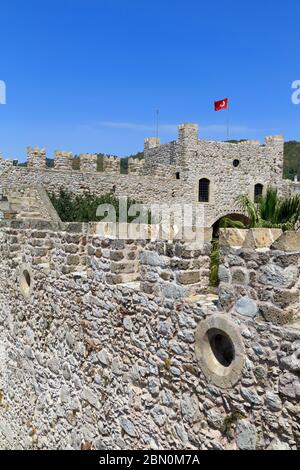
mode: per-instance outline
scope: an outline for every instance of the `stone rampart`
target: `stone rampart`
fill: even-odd
[[[300,320],[300,278],[299,274],[300,264],[300,232],[283,232],[278,229],[259,229],[245,230],[223,229],[220,234],[221,254],[221,264],[219,270],[220,286],[219,293],[221,306],[230,312],[236,311],[243,315],[254,317],[261,317],[275,325],[290,324]]]
[[[194,295],[178,296],[175,288],[167,295],[141,288],[144,281],[154,286],[160,282],[174,284],[179,274],[199,269],[199,260],[205,262],[206,253],[192,253],[183,246],[162,242],[119,240],[100,237],[96,225],[64,224],[59,231],[46,221],[0,223],[0,447],[12,449],[78,449],[85,447],[100,449],[296,449],[299,445],[299,349],[300,333],[299,328],[274,324],[261,315],[248,315],[237,309],[218,309],[213,296]],[[224,252],[221,264],[231,261],[232,268],[244,257]],[[254,270],[262,270],[261,261],[252,260]],[[291,257],[279,262],[286,262],[293,267],[295,259]],[[112,277],[120,275],[133,274],[133,279]]]

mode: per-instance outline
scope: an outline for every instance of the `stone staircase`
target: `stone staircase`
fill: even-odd
[[[10,194],[9,199],[11,206],[12,210],[17,211],[17,219],[27,220],[34,219],[46,219],[44,215],[42,214],[39,206],[35,198],[26,195],[22,196],[14,194]]]
[[[26,221],[38,220],[53,221],[57,223],[61,222],[44,189],[40,187],[27,187],[29,188],[15,189],[7,189],[0,191],[0,218],[3,219],[10,220],[14,219]]]
[[[13,210],[7,197],[0,193],[0,221],[1,219],[10,220],[15,219],[17,215],[17,212]]]

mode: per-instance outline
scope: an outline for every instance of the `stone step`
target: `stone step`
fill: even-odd
[[[0,200],[0,210],[3,211],[7,211],[8,209],[8,212],[11,208],[9,202],[4,200]]]
[[[9,220],[15,219],[17,215],[17,212],[13,211],[4,211],[3,214],[4,219]]]
[[[46,219],[39,215],[40,216],[35,217],[29,216],[31,217],[24,216],[20,216],[20,214],[17,214],[16,218],[19,220],[26,221],[30,221],[35,220],[33,221],[44,220],[48,220]]]
[[[41,218],[42,216],[40,212],[30,212],[32,211],[24,212],[22,211],[17,213],[21,216],[19,217],[34,218]]]

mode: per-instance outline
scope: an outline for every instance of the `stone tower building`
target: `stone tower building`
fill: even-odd
[[[285,187],[283,177],[283,163],[284,141],[283,136],[276,136],[266,137],[264,146],[255,140],[247,140],[236,143],[198,140],[198,125],[189,123],[179,126],[178,140],[162,145],[155,139],[149,138],[145,140],[144,154],[145,158],[144,170],[146,174],[151,174],[157,165],[164,165],[166,174],[173,175],[174,181],[174,197],[185,203],[193,203],[204,206],[206,219],[209,226],[223,216],[240,212],[236,200],[241,193],[247,193],[254,199],[262,194],[268,186],[275,186],[282,192]],[[176,189],[180,188],[179,193]]]

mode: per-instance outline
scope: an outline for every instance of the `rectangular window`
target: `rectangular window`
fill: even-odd
[[[210,182],[208,179],[204,178],[199,181],[199,202],[209,202],[209,190]]]

